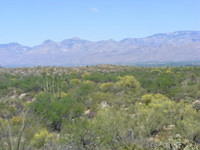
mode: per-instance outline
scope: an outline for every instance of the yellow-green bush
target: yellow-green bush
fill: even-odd
[[[53,137],[53,134],[50,133],[46,130],[48,129],[42,129],[38,131],[34,136],[31,142],[33,146],[37,147],[35,148],[40,148],[44,146],[47,142],[51,141]]]

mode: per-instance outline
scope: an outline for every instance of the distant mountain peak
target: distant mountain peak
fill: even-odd
[[[51,40],[46,40],[42,43],[45,44],[52,44],[57,43],[55,41]]]
[[[200,39],[200,31],[178,31],[174,32],[162,33],[155,34],[147,37],[173,37],[171,38],[176,37],[180,37],[195,36],[199,36]]]
[[[107,64],[131,64],[143,62],[165,62],[196,61],[200,61],[200,31],[178,31],[176,32],[164,33],[154,34],[154,35],[142,38],[127,38],[123,40],[119,41],[112,40],[89,41],[75,37],[58,42],[50,40],[46,40],[41,44],[37,46],[31,47],[26,47],[21,45],[17,43],[13,43],[5,44],[0,45],[0,63],[4,66],[26,66],[49,65],[84,65]]]
[[[77,41],[82,40],[80,37],[73,37],[68,40],[73,40]]]
[[[18,43],[9,43],[5,44],[0,44],[0,47],[13,47],[22,46]]]

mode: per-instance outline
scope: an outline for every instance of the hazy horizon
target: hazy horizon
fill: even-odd
[[[60,40],[61,41],[54,40],[50,38],[44,40],[39,42],[39,43],[34,44],[36,45],[26,45],[21,43],[17,41],[12,41],[5,43],[0,43],[0,45],[5,44],[18,44],[31,47],[34,46],[36,46],[48,41],[50,41],[57,42],[57,43],[61,42],[65,40],[84,40],[93,42],[106,41],[110,40],[114,41],[119,42],[123,40],[131,38],[132,39],[140,39],[145,38],[159,34],[172,34],[178,32],[176,33],[181,32],[200,32],[200,30],[194,31],[196,30],[185,30],[183,31],[175,31],[169,32],[163,33],[165,32],[160,33],[156,33],[149,35],[138,37],[125,37],[121,39],[111,39],[113,38],[107,39],[95,40],[85,39],[81,37],[76,36],[72,37],[65,38]]]

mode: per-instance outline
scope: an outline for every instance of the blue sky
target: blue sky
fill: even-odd
[[[100,40],[113,39],[118,40],[129,37],[144,37],[155,33],[179,31],[180,30],[200,30],[200,0],[0,0],[0,43],[18,42],[27,45],[36,45],[48,39],[59,41],[73,37],[78,37],[90,40]]]

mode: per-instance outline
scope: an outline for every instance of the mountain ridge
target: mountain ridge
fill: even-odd
[[[163,33],[156,34],[142,38],[127,38],[119,41],[113,40],[109,40],[93,41],[85,40],[77,37],[61,40],[63,41],[58,42],[51,40],[47,40],[40,44],[32,47],[23,45],[16,43],[0,44],[0,66],[37,66],[39,65],[44,66],[61,65],[59,66],[82,65],[111,64],[130,64],[148,62],[169,62],[192,61],[200,61],[200,31],[175,31],[177,32]]]

